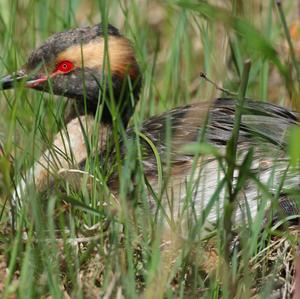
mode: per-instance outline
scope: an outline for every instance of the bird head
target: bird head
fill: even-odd
[[[107,122],[111,122],[111,116],[110,109],[107,104],[108,99],[113,99],[124,123],[126,123],[133,112],[135,104],[138,101],[141,84],[141,77],[138,65],[130,41],[122,36],[117,29],[110,25],[107,28],[107,35],[105,35],[105,30],[101,23],[92,27],[85,27],[73,29],[63,32],[57,33],[52,36],[43,44],[32,52],[24,66],[14,74],[0,79],[0,89],[8,89],[12,88],[20,81],[24,82],[26,87],[53,93],[53,94],[75,99],[79,105],[85,106],[89,113],[95,113],[99,104],[105,100],[102,121]]]

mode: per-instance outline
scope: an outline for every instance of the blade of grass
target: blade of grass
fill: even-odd
[[[224,249],[223,250],[226,267],[228,270],[230,267],[230,246],[232,238],[232,218],[234,211],[234,207],[236,194],[235,193],[233,184],[234,174],[235,167],[237,159],[237,152],[239,133],[241,123],[242,115],[242,111],[244,104],[245,99],[251,63],[248,59],[244,64],[241,84],[239,92],[238,100],[236,103],[235,113],[234,124],[231,137],[228,142],[226,148],[226,155],[228,162],[228,167],[226,175],[227,185],[227,194],[228,198],[225,197],[224,207],[224,211],[223,226],[224,227],[223,242]],[[226,281],[229,296],[234,297],[234,288],[232,288],[232,283],[233,283],[231,275],[228,275]]]
[[[300,83],[300,71],[299,64],[297,61],[295,52],[291,38],[289,30],[287,24],[284,12],[282,7],[282,3],[281,0],[276,0],[276,3],[278,10],[281,22],[282,22],[283,27],[285,35],[286,38],[288,43],[291,56],[293,64],[294,67],[297,75],[297,79],[299,85]]]

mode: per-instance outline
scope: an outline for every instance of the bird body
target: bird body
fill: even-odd
[[[79,28],[56,34],[31,54],[26,65],[13,76],[2,78],[2,89],[12,88],[17,81],[25,80],[25,87],[48,91],[74,99],[78,107],[78,115],[54,139],[53,146],[46,151],[18,187],[14,195],[15,199],[26,192],[29,180],[37,186],[38,191],[42,191],[51,180],[52,175],[58,174],[69,168],[76,168],[80,171],[85,171],[89,153],[86,138],[86,132],[92,132],[97,125],[99,134],[97,149],[100,162],[108,156],[111,167],[116,156],[116,149],[119,145],[121,155],[126,161],[127,153],[126,141],[139,141],[141,153],[136,155],[142,159],[142,169],[148,185],[146,192],[150,208],[155,209],[159,203],[164,209],[169,218],[180,218],[181,211],[185,211],[210,222],[216,222],[222,212],[226,196],[226,147],[232,134],[237,100],[221,98],[212,103],[199,103],[177,108],[146,121],[139,127],[129,127],[126,131],[126,140],[120,138],[120,143],[117,147],[112,134],[114,123],[113,119],[117,114],[126,128],[138,100],[141,84],[141,74],[130,42],[119,34],[118,30],[111,26],[105,29],[101,24],[92,27]],[[293,126],[299,125],[297,114],[281,107],[257,101],[245,100],[239,133],[237,160],[235,166],[233,186],[238,189],[234,219],[238,222],[247,222],[261,211],[265,212],[275,199],[284,212],[297,212],[296,205],[286,205],[286,189],[299,189],[299,173],[289,172],[290,162],[286,152],[287,131]],[[113,194],[118,196],[119,188],[119,171],[112,171],[107,180],[107,184]],[[95,120],[101,106],[102,107],[101,122]],[[250,165],[245,162],[250,153],[252,158]],[[132,186],[134,190],[135,176],[133,167]],[[210,151],[204,149],[211,144]]]
[[[167,208],[169,215],[179,215],[184,207],[188,206],[194,210],[197,216],[201,216],[206,207],[209,207],[205,219],[215,223],[223,209],[226,190],[224,181],[222,187],[219,191],[221,183],[224,179],[225,173],[220,157],[225,157],[227,143],[231,137],[235,114],[237,100],[223,98],[217,100],[213,103],[199,103],[173,109],[159,116],[155,116],[144,122],[140,129],[141,133],[149,138],[157,150],[161,159],[164,177],[168,180],[162,196],[171,203]],[[235,214],[235,220],[238,224],[246,220],[248,211],[254,219],[262,205],[263,190],[257,184],[267,185],[268,193],[264,198],[263,210],[267,210],[277,193],[283,195],[288,189],[298,189],[300,177],[298,173],[289,171],[290,161],[286,153],[287,134],[292,126],[299,125],[297,114],[281,107],[267,103],[251,100],[247,100],[244,105],[238,140],[238,156],[234,174],[234,185],[236,185],[243,161],[250,150],[253,150],[253,158],[248,171],[257,177],[259,182],[255,182],[249,174],[239,194]],[[142,159],[144,173],[150,184],[159,194],[157,161],[147,141],[142,138],[141,142],[144,153]],[[284,195],[284,201],[279,203],[284,214],[297,213],[298,209],[294,203],[287,207]],[[197,157],[197,151],[201,143],[214,145],[215,151],[211,149],[211,153],[203,153]],[[117,180],[115,176],[108,182],[112,190],[118,191]],[[127,133],[127,138],[136,138],[133,128],[128,128]],[[168,125],[170,129],[170,139],[168,144],[166,135]],[[155,207],[154,199],[150,195],[150,200]]]

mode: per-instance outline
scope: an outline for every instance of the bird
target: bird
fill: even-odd
[[[120,173],[114,163],[117,159],[131,162],[130,190],[134,190],[140,177],[140,172],[135,172],[137,165],[141,165],[149,207],[153,212],[158,206],[163,208],[169,219],[179,219],[182,212],[210,223],[217,223],[222,215],[227,194],[226,189],[226,150],[232,134],[236,110],[239,100],[233,97],[221,97],[213,101],[203,101],[176,108],[145,120],[138,128],[128,125],[138,103],[143,82],[142,72],[135,56],[133,44],[112,25],[99,24],[89,27],[81,27],[54,34],[39,47],[32,52],[24,66],[14,74],[3,77],[0,81],[0,89],[5,90],[21,84],[28,88],[51,93],[72,99],[76,107],[76,113],[66,124],[63,130],[55,136],[52,146],[44,152],[17,187],[13,197],[20,199],[30,183],[34,184],[39,192],[47,188],[52,174],[70,170],[85,171],[90,156],[98,159],[103,168],[111,166],[106,183],[111,193],[118,198],[120,187]],[[247,223],[253,219],[262,211],[273,219],[281,216],[297,215],[299,211],[296,202],[291,199],[289,190],[299,191],[299,173],[291,170],[290,159],[287,153],[287,141],[288,133],[291,128],[299,125],[299,117],[298,113],[274,104],[246,98],[242,108],[242,115],[237,143],[237,159],[234,165],[233,185],[238,189],[233,216],[234,223]],[[90,152],[87,146],[85,132],[92,132],[94,126],[98,126],[97,152]],[[113,137],[117,118],[125,129],[118,138]],[[129,154],[126,143],[134,144],[138,141],[141,148],[136,148]]]

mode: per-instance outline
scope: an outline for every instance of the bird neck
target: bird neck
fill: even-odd
[[[87,93],[85,97],[81,96],[76,98],[77,106],[77,115],[83,115],[87,114],[96,116],[97,112],[100,112],[100,122],[106,125],[113,125],[113,119],[119,118],[125,128],[126,127],[135,109],[135,107],[139,100],[142,81],[141,77],[139,73],[138,66],[136,66],[137,70],[136,71],[137,75],[134,77],[121,78],[116,75],[112,75],[111,83],[112,91],[111,95],[110,90],[109,83],[106,83],[106,88],[100,88],[93,93]]]

